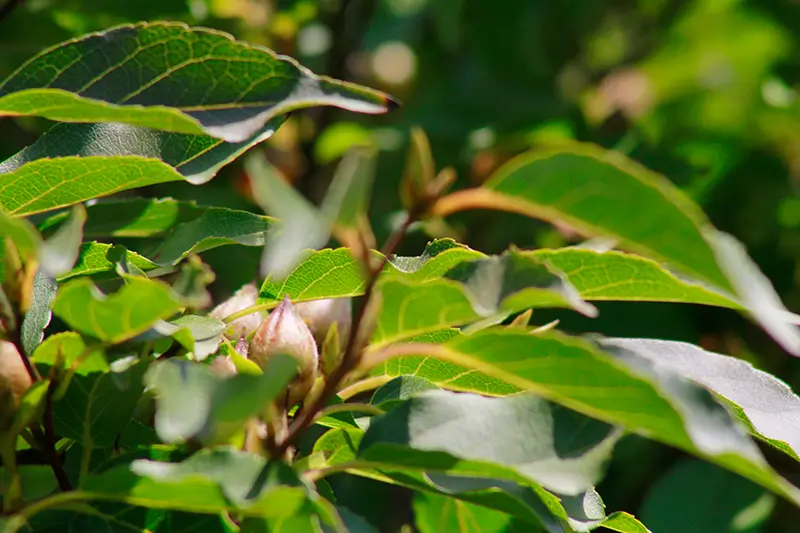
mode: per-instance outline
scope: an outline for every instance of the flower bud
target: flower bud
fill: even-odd
[[[233,296],[213,309],[208,316],[222,320],[232,314],[243,310],[249,307],[256,305],[259,289],[252,283],[243,286],[235,292]],[[226,336],[233,340],[237,340],[243,336],[247,337],[258,327],[264,317],[259,311],[239,318],[233,321],[226,330]]]
[[[295,305],[296,312],[308,325],[319,347],[325,344],[325,340],[332,325],[337,324],[338,335],[342,350],[346,344],[352,324],[352,300],[348,298],[340,298],[336,299],[326,299],[303,302]]]
[[[288,401],[287,406],[291,406],[304,399],[313,385],[316,378],[319,359],[317,346],[311,332],[306,324],[297,314],[287,296],[277,308],[273,310],[255,332],[249,346],[248,358],[254,362],[263,369],[270,357],[280,354],[286,354],[298,359],[298,375],[294,382],[289,386]]]
[[[8,429],[19,406],[21,398],[32,384],[31,379],[17,349],[12,343],[5,341],[0,341],[0,433]]]

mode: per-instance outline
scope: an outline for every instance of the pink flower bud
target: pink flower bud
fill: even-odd
[[[318,354],[317,346],[311,332],[306,324],[297,314],[287,296],[270,314],[261,324],[255,332],[249,346],[248,358],[257,364],[263,369],[270,357],[280,354],[286,354],[296,358],[299,362],[297,379],[289,386],[288,407],[304,399],[310,390],[317,376]]]
[[[297,313],[308,325],[316,341],[318,346],[322,346],[333,323],[337,323],[338,335],[343,348],[347,341],[352,324],[352,300],[348,298],[340,298],[336,299],[326,299],[310,301],[295,304],[295,309]]]
[[[258,295],[258,288],[253,284],[247,284],[242,287],[230,298],[216,307],[208,315],[221,320],[232,314],[243,310],[256,304]],[[250,335],[258,326],[264,318],[260,312],[256,312],[242,317],[235,320],[230,324],[226,330],[226,336],[233,340],[237,340],[241,337]]]
[[[16,412],[19,407],[21,398],[32,384],[31,379],[17,349],[12,343],[5,341],[0,341],[0,434],[10,426]]]

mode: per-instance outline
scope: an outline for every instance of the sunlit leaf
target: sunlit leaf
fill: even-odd
[[[36,115],[63,122],[124,122],[135,125],[191,134],[206,133],[230,142],[242,142],[261,129],[268,120],[296,109],[320,105],[331,105],[359,112],[384,113],[392,102],[386,95],[366,88],[314,75],[290,58],[276,55],[268,49],[235,41],[227,34],[204,28],[191,29],[179,23],[141,23],[118,27],[61,44],[42,52],[23,65],[0,85],[0,115]]]
[[[115,343],[131,338],[149,329],[157,320],[167,318],[177,311],[180,304],[170,287],[159,282],[142,278],[130,277],[125,285],[114,294],[106,295],[99,291],[92,281],[86,278],[72,280],[62,285],[53,305],[53,312],[73,328],[83,333],[98,339]]]

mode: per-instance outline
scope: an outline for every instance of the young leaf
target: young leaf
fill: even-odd
[[[206,133],[230,142],[241,142],[249,138],[273,118],[304,107],[330,105],[364,113],[383,113],[394,103],[387,95],[362,87],[315,75],[288,57],[277,55],[265,48],[236,41],[229,35],[209,29],[189,28],[183,24],[160,22],[121,26],[61,44],[42,52],[23,65],[0,85],[0,115],[36,115],[63,122],[124,122],[140,126],[192,134]]]
[[[445,454],[455,460],[475,460],[491,462],[512,468],[522,476],[558,493],[576,495],[588,490],[600,477],[602,465],[609,456],[620,433],[611,426],[584,416],[532,395],[518,395],[501,398],[488,398],[472,394],[443,391],[430,391],[404,402],[384,415],[373,420],[359,446],[359,457],[368,461],[373,460],[387,464],[395,462],[409,467],[417,460],[420,470],[434,470]],[[484,476],[475,471],[475,477],[493,477],[488,470]]]
[[[113,343],[118,343],[136,336],[150,328],[157,320],[167,318],[179,310],[180,304],[171,288],[159,282],[137,277],[129,277],[126,284],[117,292],[108,296],[101,293],[91,280],[84,278],[73,280],[62,285],[53,305],[53,312],[73,328],[94,338]]]

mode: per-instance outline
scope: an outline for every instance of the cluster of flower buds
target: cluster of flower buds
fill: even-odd
[[[238,340],[236,350],[238,354],[248,359],[263,369],[270,358],[280,354],[290,355],[298,360],[298,376],[288,389],[287,398],[287,408],[305,399],[320,374],[327,375],[338,363],[352,324],[350,299],[329,299],[306,302],[293,305],[287,296],[262,322],[260,314],[252,314],[233,321],[234,330],[228,334]],[[258,291],[254,285],[246,285],[212,311],[211,316],[222,318],[256,304]],[[231,375],[237,371],[231,357],[216,357],[211,366],[221,375]],[[336,347],[329,346],[331,330],[335,332]],[[327,352],[328,360],[323,363],[320,359],[320,351]],[[252,333],[249,344],[244,340]]]
[[[17,349],[12,343],[5,341],[0,341],[0,435],[10,426],[24,394],[33,383]]]

